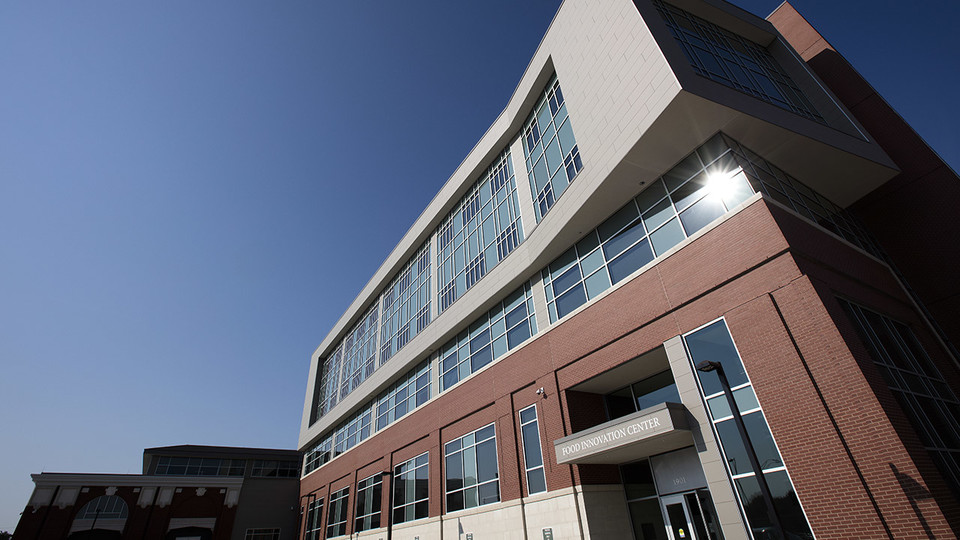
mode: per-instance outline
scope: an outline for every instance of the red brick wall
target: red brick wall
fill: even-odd
[[[661,345],[664,341],[725,315],[818,538],[885,535],[884,525],[900,538],[923,533],[923,523],[939,534],[949,530],[942,507],[932,499],[921,501],[919,515],[913,512],[889,464],[926,487],[926,477],[899,433],[875,387],[862,372],[862,363],[851,353],[825,306],[819,292],[805,274],[823,267],[838,275],[855,276],[867,290],[879,291],[902,309],[910,303],[882,265],[780,208],[759,200],[657,265],[504,358],[302,480],[302,492],[319,489],[332,480],[382,458],[394,464],[430,448],[430,515],[441,514],[443,494],[440,444],[496,420],[502,501],[526,494],[518,438],[517,410],[537,401],[549,490],[580,484],[619,482],[617,467],[556,465],[552,441],[605,420],[599,399],[569,390],[573,386]],[[841,284],[837,291],[855,298],[859,291]],[[536,389],[542,386],[547,396],[538,399]]]
[[[140,494],[134,491],[135,487],[118,487],[116,493],[127,503],[128,517],[124,527],[124,537],[134,539],[162,539],[166,535],[170,518],[213,517],[217,518],[213,539],[218,540],[228,540],[231,536],[237,507],[227,508],[224,503],[225,497],[218,488],[208,488],[203,496],[198,496],[195,488],[182,488],[181,493],[175,493],[171,503],[162,508],[152,505],[143,508],[137,505]],[[106,486],[92,485],[86,493],[80,493],[74,505],[60,509],[57,505],[43,507],[34,512],[30,506],[26,508],[14,534],[15,538],[29,540],[36,538],[44,540],[66,539],[77,513],[90,500],[105,494]]]
[[[885,151],[901,170],[900,174],[856,203],[851,208],[877,239],[955,345],[960,344],[960,280],[955,279],[954,269],[960,266],[960,222],[955,219],[956,209],[960,204],[960,178],[846,60],[787,2],[768,17],[770,21]]]

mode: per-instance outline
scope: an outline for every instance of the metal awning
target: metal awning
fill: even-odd
[[[579,432],[554,441],[557,464],[614,464],[630,462],[643,457],[684,447],[694,443],[687,419],[687,412],[683,405],[675,403],[663,403]]]

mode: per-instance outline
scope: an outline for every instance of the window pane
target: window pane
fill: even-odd
[[[496,479],[498,475],[496,449],[496,444],[495,440],[491,439],[481,443],[476,446],[476,455],[479,480],[481,482]]]
[[[621,472],[627,499],[631,500],[644,497],[653,496],[657,494],[650,465],[648,460],[641,461],[621,466]]]
[[[636,539],[639,540],[667,540],[665,524],[663,520],[662,513],[658,499],[647,499],[629,503],[629,509]]]
[[[648,241],[645,239],[608,264],[612,282],[617,283],[648,263],[653,259],[653,254],[650,248]]]
[[[541,467],[527,472],[528,492],[532,494],[538,493],[546,491],[546,486],[545,482],[544,469]]]
[[[772,496],[775,509],[786,534],[788,538],[812,539],[813,535],[808,526],[802,509],[789,477],[785,471],[779,471],[764,474]]]
[[[731,387],[735,387],[748,382],[746,374],[729,333],[724,322],[721,320],[688,335],[684,338],[695,365],[704,361],[715,361],[720,363]],[[708,396],[722,391],[716,371],[704,373],[698,370],[697,374],[703,388],[704,394]]]
[[[586,302],[586,298],[583,286],[582,285],[578,285],[573,288],[556,299],[556,308],[558,313],[558,317],[561,318],[570,313]]]
[[[684,211],[680,213],[680,218],[687,235],[692,235],[725,213],[725,210],[720,199],[716,196],[711,194],[700,200]]]
[[[525,464],[528,469],[534,468],[542,465],[542,459],[538,427],[538,423],[534,422],[526,425],[521,428],[522,435]]]
[[[659,229],[651,233],[650,237],[654,250],[657,255],[661,255],[677,244],[684,240],[686,236],[680,223],[677,219],[674,219]]]

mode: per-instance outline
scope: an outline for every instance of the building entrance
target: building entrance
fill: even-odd
[[[636,540],[724,540],[711,497],[694,448],[690,447],[620,466]]]
[[[709,493],[705,488],[700,490],[666,496],[660,498],[662,508],[667,524],[667,530],[672,536],[671,540],[718,540],[722,538],[719,528],[713,513],[713,505]]]

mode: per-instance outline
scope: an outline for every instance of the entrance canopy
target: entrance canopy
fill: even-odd
[[[688,426],[686,409],[679,403],[662,403],[553,441],[558,464],[613,464],[626,463],[643,457],[665,452],[691,445],[694,441]]]

